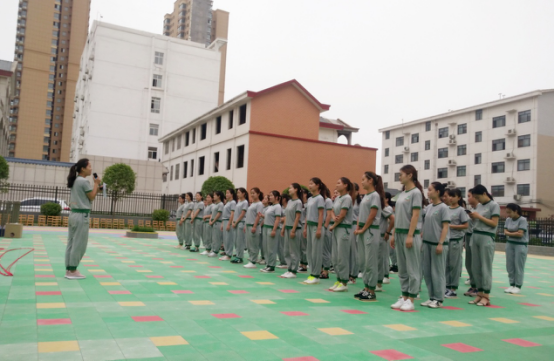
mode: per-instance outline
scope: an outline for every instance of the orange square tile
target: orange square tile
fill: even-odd
[[[253,331],[251,332],[241,332],[242,334],[251,340],[262,340],[275,339],[279,339],[278,337],[267,331]]]
[[[55,286],[59,284],[56,282],[37,282],[36,281],[35,286]]]
[[[101,282],[100,284],[103,286],[117,286],[121,285],[121,283],[117,282]]]
[[[465,323],[457,321],[442,321],[444,322],[440,322],[440,323],[454,327],[467,327],[472,325]]]
[[[38,342],[38,352],[41,353],[59,352],[74,351],[80,351],[79,345],[77,341],[61,341],[59,342]]]
[[[167,346],[184,345],[188,345],[189,343],[184,339],[180,336],[167,336],[165,337],[150,337],[150,339],[154,344],[156,346]]]
[[[134,301],[130,301],[132,302],[118,302],[120,306],[131,307],[144,306],[146,305],[142,302]]]
[[[353,334],[353,333],[341,328],[320,328],[317,330],[319,330],[325,333],[333,336],[340,335],[349,335]]]
[[[545,316],[534,316],[534,318],[540,319],[548,321],[554,321],[554,318],[553,317]]]
[[[215,285],[228,285],[228,283],[222,282],[210,282],[210,284]]]
[[[270,282],[256,282],[257,284],[264,285],[274,285],[274,283]]]
[[[511,324],[520,323],[517,321],[505,318],[488,318],[490,319],[494,321],[495,321],[507,324]]]
[[[66,307],[65,303],[36,303],[36,308],[39,309],[49,309],[62,308],[66,308]]]
[[[276,304],[276,303],[270,300],[251,300],[251,302],[258,304]]]
[[[195,305],[216,305],[213,302],[205,300],[201,301],[189,301],[190,304]]]
[[[177,285],[177,283],[173,282],[158,282],[159,285]]]
[[[305,299],[308,301],[314,303],[329,303],[331,302],[321,299]]]

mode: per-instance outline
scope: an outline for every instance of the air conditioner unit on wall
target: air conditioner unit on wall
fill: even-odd
[[[447,187],[456,187],[456,183],[453,181],[448,181],[447,183]]]
[[[522,196],[518,194],[515,194],[513,197],[515,201],[521,201]]]
[[[410,150],[411,149],[407,146],[405,146],[403,150],[405,152],[409,152]]]
[[[515,129],[509,129],[508,131],[507,129],[506,135],[509,136],[515,136],[517,133]]]
[[[512,152],[508,152],[505,157],[507,159],[515,159],[516,157],[514,153]]]
[[[516,182],[515,178],[511,177],[506,177],[505,182],[505,183],[512,184]]]
[[[448,165],[451,166],[456,166],[457,164],[456,160],[450,159],[452,160],[448,160]]]
[[[450,140],[455,140],[456,139],[456,135],[454,134],[450,134],[452,135],[449,135]]]
[[[457,143],[455,139],[450,139],[449,141],[449,145],[456,145],[456,143]]]

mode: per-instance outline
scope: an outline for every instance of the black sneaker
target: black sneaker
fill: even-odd
[[[354,295],[354,298],[359,299],[363,294],[364,292],[368,293],[364,290],[366,289],[362,289],[360,292]]]
[[[266,267],[267,268],[260,270],[263,272],[268,273],[272,273],[276,270],[275,269],[274,267],[269,267],[270,266]]]
[[[396,265],[394,265],[390,267],[390,273],[398,273],[398,266]]]
[[[231,263],[240,264],[238,263],[243,263],[243,259],[239,258],[233,258],[235,259],[231,260]]]
[[[376,301],[376,295],[368,292],[366,291],[365,290],[361,296],[360,296],[359,300],[362,301],[368,302],[371,301]]]
[[[191,246],[185,246],[185,250],[190,250]]]
[[[190,248],[189,251],[192,252],[198,252],[198,249],[196,248]]]
[[[300,273],[304,273],[308,271],[307,269],[301,266],[298,268],[298,272]]]

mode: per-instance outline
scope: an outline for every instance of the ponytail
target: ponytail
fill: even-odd
[[[85,158],[81,159],[75,164],[70,168],[70,170],[69,174],[67,178],[67,186],[68,188],[72,188],[79,173],[89,165],[89,160]]]
[[[492,200],[494,200],[492,196],[488,191],[486,187],[480,184],[477,184],[472,190],[472,195],[481,195],[485,194]]]
[[[356,198],[355,195],[355,189],[353,184],[349,179],[345,177],[341,177],[340,180],[343,184],[347,185],[347,190],[350,195],[353,202],[354,202]]]
[[[459,197],[458,204],[461,207],[465,207],[465,203],[462,197],[462,193],[461,192],[458,188],[453,188],[455,189],[448,189],[447,192],[450,197]]]
[[[367,171],[364,174],[367,179],[372,179],[375,190],[380,197],[381,205],[382,210],[385,206],[385,199],[386,197],[382,180],[381,176],[378,175],[373,172]]]
[[[301,184],[296,183],[292,183],[291,186],[295,189],[297,194],[297,198],[303,202],[303,199],[304,191],[300,185]]]
[[[418,173],[414,166],[410,165],[405,165],[399,170],[401,171],[408,175],[409,174],[413,175],[412,176],[412,181],[417,188],[418,188],[422,195],[423,196],[424,195],[423,188],[421,184],[418,180]],[[422,196],[422,206],[427,206],[428,202],[426,198]]]
[[[360,205],[362,198],[359,192],[359,185],[357,183],[353,183],[355,190],[357,193],[357,195],[355,201],[356,204]]]
[[[275,197],[276,201],[273,205],[280,204],[281,202],[281,196],[279,192],[280,191],[274,190],[269,193],[271,194]],[[268,205],[269,203],[269,198],[268,200]]]
[[[325,195],[330,194],[326,185],[322,182],[320,178],[316,177],[310,179],[313,183],[319,187],[319,192],[322,197],[325,198]]]
[[[248,193],[245,188],[241,187],[241,188],[236,189],[241,192],[244,196],[247,202],[249,203],[249,197]]]
[[[253,191],[258,195],[258,199],[260,203],[263,200],[264,196],[263,192],[261,192],[261,190],[257,187],[255,187],[250,190]]]

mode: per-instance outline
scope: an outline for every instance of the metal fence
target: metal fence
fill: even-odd
[[[547,218],[549,219],[542,219],[528,220],[528,225],[529,245],[544,246],[554,247],[554,219]],[[504,232],[505,219],[500,219],[498,225],[496,241],[498,242],[505,243],[506,239]]]
[[[170,212],[170,217],[174,217],[176,211],[178,206],[178,195],[155,194],[149,193],[134,193],[122,196],[108,190],[105,197],[103,192],[99,191],[95,199],[92,204],[92,214],[127,216],[151,216],[154,210],[159,209],[164,209]],[[50,202],[57,202],[62,204],[62,210],[64,205],[70,206],[70,189],[66,187],[30,185],[22,184],[10,184],[3,186],[0,195],[0,200],[5,201],[21,201],[20,213],[40,213],[40,206],[45,203]],[[68,213],[68,209],[61,212]]]

